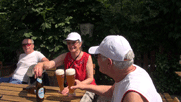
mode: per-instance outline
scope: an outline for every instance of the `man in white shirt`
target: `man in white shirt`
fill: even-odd
[[[27,71],[30,66],[39,63],[37,62],[49,61],[42,53],[38,51],[34,51],[34,41],[31,39],[24,39],[22,42],[22,47],[25,53],[24,53],[19,56],[19,60],[17,64],[17,68],[15,70],[11,75],[4,77],[0,77],[0,82],[7,82],[15,84],[21,84],[26,83],[28,82],[28,78],[29,78],[26,74]]]
[[[99,71],[113,78],[115,82],[114,85],[94,85],[94,86],[86,84],[80,83],[77,79],[76,81],[76,85],[71,87],[73,89],[77,89],[77,88],[90,91],[95,93],[101,96],[109,97],[111,100],[111,102],[162,102],[162,100],[153,83],[152,80],[147,72],[142,68],[134,64],[133,65],[134,59],[134,54],[132,49],[129,43],[123,36],[117,35],[110,35],[104,38],[104,39],[99,46],[94,46],[90,48],[89,49],[89,53],[92,54],[97,54],[97,59],[99,67]]]

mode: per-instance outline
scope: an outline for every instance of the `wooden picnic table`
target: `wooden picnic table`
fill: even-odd
[[[0,98],[0,102],[13,102],[11,101],[16,102],[36,102],[36,96],[35,94],[31,94],[24,90],[22,89],[30,86],[27,85],[29,84],[18,84],[4,83],[0,83],[0,96],[3,95],[1,99]],[[66,102],[64,101],[69,102],[79,102],[84,94],[85,92],[85,90],[76,89],[75,92],[76,95],[72,97],[61,95],[63,94],[58,93],[59,87],[51,86],[43,86],[46,88],[45,97],[43,102]]]

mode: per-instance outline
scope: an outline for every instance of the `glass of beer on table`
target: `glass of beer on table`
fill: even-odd
[[[64,88],[64,69],[58,69],[55,71],[58,83],[60,89],[60,93]]]
[[[70,89],[71,86],[74,86],[75,82],[75,69],[71,68],[67,69],[66,70],[66,77],[68,85],[69,91],[69,96],[74,96],[75,95],[74,90],[75,89]]]

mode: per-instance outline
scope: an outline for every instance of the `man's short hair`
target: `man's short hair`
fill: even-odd
[[[31,40],[31,43],[34,44],[34,40],[33,40],[30,38],[24,38],[23,40],[27,39]],[[23,42],[23,41],[22,40],[22,42]]]
[[[115,68],[124,69],[130,67],[134,62],[134,56],[135,56],[133,51],[132,50],[128,51],[128,52],[125,56],[125,60],[127,61],[118,61],[112,60],[114,65],[117,67]],[[101,56],[102,60],[104,60],[108,58],[102,55]]]

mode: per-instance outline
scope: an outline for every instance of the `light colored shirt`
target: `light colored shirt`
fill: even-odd
[[[27,82],[28,80],[28,75],[27,77],[26,73],[28,69],[31,65],[36,64],[41,61],[41,59],[45,57],[42,53],[38,51],[35,51],[27,55],[24,53],[20,55],[19,60],[17,64],[17,66],[16,70],[15,70],[13,75],[12,77],[13,79],[17,79],[21,81]]]
[[[121,81],[117,83],[115,83],[115,88],[113,93],[112,102],[121,102],[124,96],[127,92],[132,91],[136,92],[140,94],[144,97],[150,102],[162,102],[161,96],[159,94],[156,90],[156,89],[152,81],[152,80],[149,75],[145,70],[140,67],[136,65],[133,65],[136,67],[135,71],[134,71],[130,73]]]

